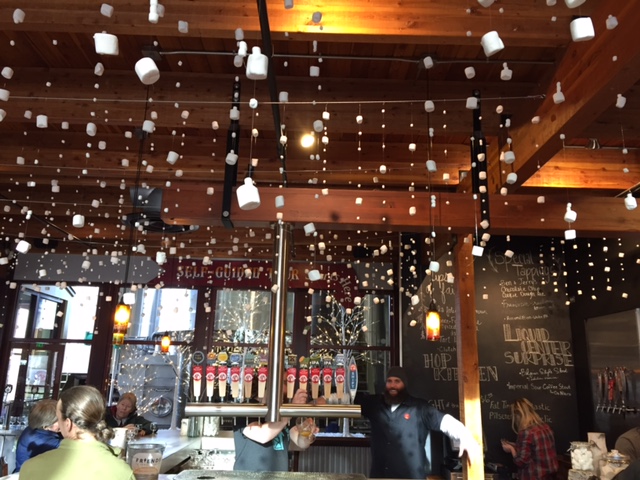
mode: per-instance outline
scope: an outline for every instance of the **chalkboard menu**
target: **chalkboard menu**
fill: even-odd
[[[566,452],[570,441],[579,440],[573,352],[562,257],[562,247],[557,239],[517,238],[508,243],[492,239],[482,257],[475,257],[476,301],[482,417],[486,448],[486,461],[509,464],[510,456],[501,451],[500,438],[515,440],[516,435],[511,428],[510,404],[517,398],[526,397],[535,405],[538,413],[554,430],[557,452]],[[403,331],[403,361],[411,375],[411,393],[429,400],[433,405],[459,418],[456,349],[455,310],[455,292],[447,280],[447,273],[453,273],[448,266],[435,277],[437,300],[443,319],[443,336],[440,342],[428,342],[415,332]],[[512,257],[505,254],[506,250],[513,251]]]

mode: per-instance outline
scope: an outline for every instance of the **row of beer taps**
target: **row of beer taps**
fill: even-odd
[[[597,382],[597,401],[596,412],[599,411],[606,413],[617,413],[621,414],[632,413],[636,413],[638,409],[628,407],[629,395],[630,371],[625,367],[620,366],[618,367],[607,367],[602,370],[596,372]]]

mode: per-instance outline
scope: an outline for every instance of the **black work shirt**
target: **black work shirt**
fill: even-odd
[[[424,400],[409,396],[392,412],[390,406],[386,404],[382,395],[371,396],[365,395],[355,401],[361,405],[362,415],[369,419],[371,426],[371,437],[370,441],[372,462],[369,478],[393,478],[424,479],[430,472],[430,464],[425,451],[425,444],[428,433],[432,430],[440,431],[440,424],[445,414],[430,405]]]

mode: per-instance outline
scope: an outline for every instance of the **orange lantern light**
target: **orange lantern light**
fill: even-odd
[[[117,306],[114,317],[114,321],[113,342],[114,345],[122,345],[124,342],[124,338],[128,328],[131,311],[130,306],[121,303]]]
[[[161,353],[165,354],[169,352],[169,349],[171,345],[171,338],[169,334],[165,333],[163,337],[162,336],[160,345],[161,351]]]
[[[438,341],[440,338],[441,318],[434,300],[432,299],[425,317],[425,328],[426,336],[427,340],[432,341]]]

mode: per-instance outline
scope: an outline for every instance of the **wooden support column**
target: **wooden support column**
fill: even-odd
[[[86,384],[94,386],[97,388],[106,396],[110,382],[110,373],[111,361],[113,349],[112,345],[114,317],[120,286],[110,283],[101,285],[96,314],[96,320],[93,337],[91,344],[91,349]],[[107,297],[111,297],[111,301],[107,301]]]
[[[473,241],[472,234],[464,237],[460,237],[454,249],[455,260],[456,298],[457,359],[460,411],[460,419],[470,430],[478,442],[482,446],[482,432],[477,334],[477,329],[475,307],[475,285],[474,262],[472,253]],[[465,463],[464,472],[464,478],[471,480],[484,480],[484,465],[482,457],[469,466]]]

